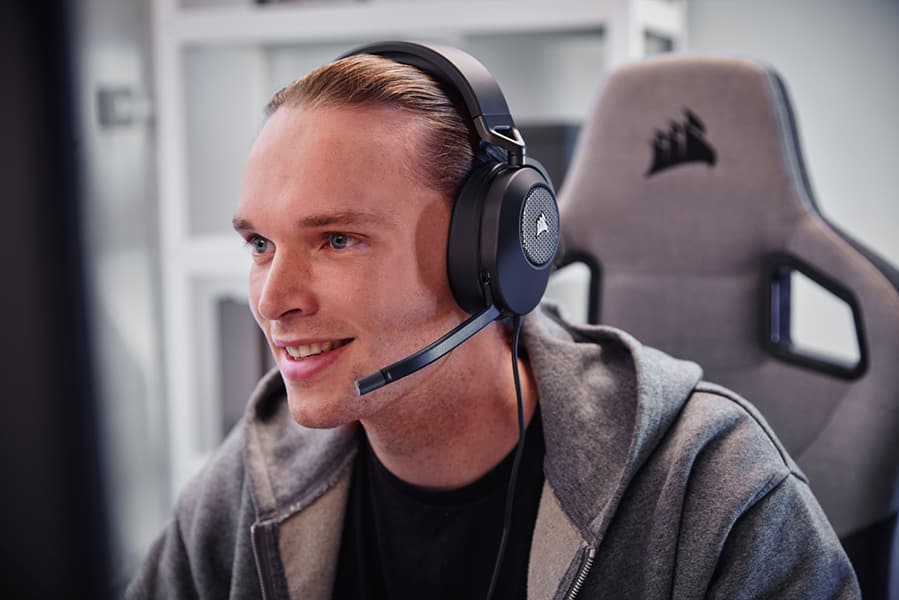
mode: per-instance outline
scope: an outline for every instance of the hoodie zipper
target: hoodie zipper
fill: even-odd
[[[576,577],[572,585],[565,596],[565,600],[574,600],[582,589],[594,561],[595,555],[595,548],[589,546],[585,553]]]

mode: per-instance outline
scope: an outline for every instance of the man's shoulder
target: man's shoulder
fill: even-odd
[[[682,469],[688,474],[689,484],[685,492],[701,501],[731,506],[733,510],[744,511],[781,484],[807,486],[807,479],[760,412],[748,401],[730,389],[703,380],[698,383],[678,415],[657,451],[659,458],[672,470]]]
[[[673,460],[672,452],[683,452],[694,466],[712,456],[720,462],[754,459],[783,476],[791,472],[804,480],[803,475],[761,413],[748,401],[730,389],[703,380],[701,366],[648,346],[622,330],[607,326],[578,326],[567,323],[550,307],[538,322],[542,336],[531,336],[539,380],[546,389],[564,398],[565,418],[571,419],[572,406],[578,407],[577,414],[587,411],[600,417],[593,424],[578,421],[579,428],[593,437],[595,429],[614,425],[618,430],[616,445],[631,445],[632,468],[644,461],[658,459],[660,449],[667,449],[666,459]]]
[[[764,418],[750,403],[729,389],[703,381],[700,366],[644,345],[625,332],[609,326],[572,326],[549,311],[532,319],[528,350],[541,388],[547,434],[547,475],[556,488],[564,491],[563,505],[583,529],[589,529],[593,516],[614,506],[619,493],[638,500],[639,506],[649,502],[663,490],[674,516],[682,500],[698,507],[708,503],[711,509],[723,508],[722,527],[787,478],[806,486],[804,477]]]
[[[768,422],[756,407],[748,400],[729,388],[706,381],[702,381],[697,384],[685,405],[679,419],[683,426],[691,429],[704,430],[710,442],[725,439],[732,439],[743,447],[750,447],[757,456],[805,480],[804,476]]]

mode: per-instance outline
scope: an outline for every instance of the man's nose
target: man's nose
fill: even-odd
[[[318,311],[318,299],[313,290],[314,276],[308,260],[298,256],[283,253],[275,255],[263,278],[262,286],[257,305],[260,315],[267,320],[282,320],[290,316],[311,315]]]

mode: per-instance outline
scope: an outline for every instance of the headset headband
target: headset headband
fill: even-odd
[[[363,54],[373,54],[421,69],[445,85],[449,86],[460,94],[480,138],[489,144],[502,148],[508,153],[508,162],[517,167],[523,164],[526,149],[524,141],[513,121],[505,99],[496,81],[485,67],[474,57],[456,48],[433,44],[425,44],[397,41],[367,44],[344,54],[340,58]]]

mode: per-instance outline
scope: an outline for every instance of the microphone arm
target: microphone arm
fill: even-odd
[[[435,361],[451,351],[480,331],[501,315],[501,311],[495,306],[491,305],[472,316],[441,338],[411,355],[355,382],[355,386],[359,395],[364,395],[411,374]]]

